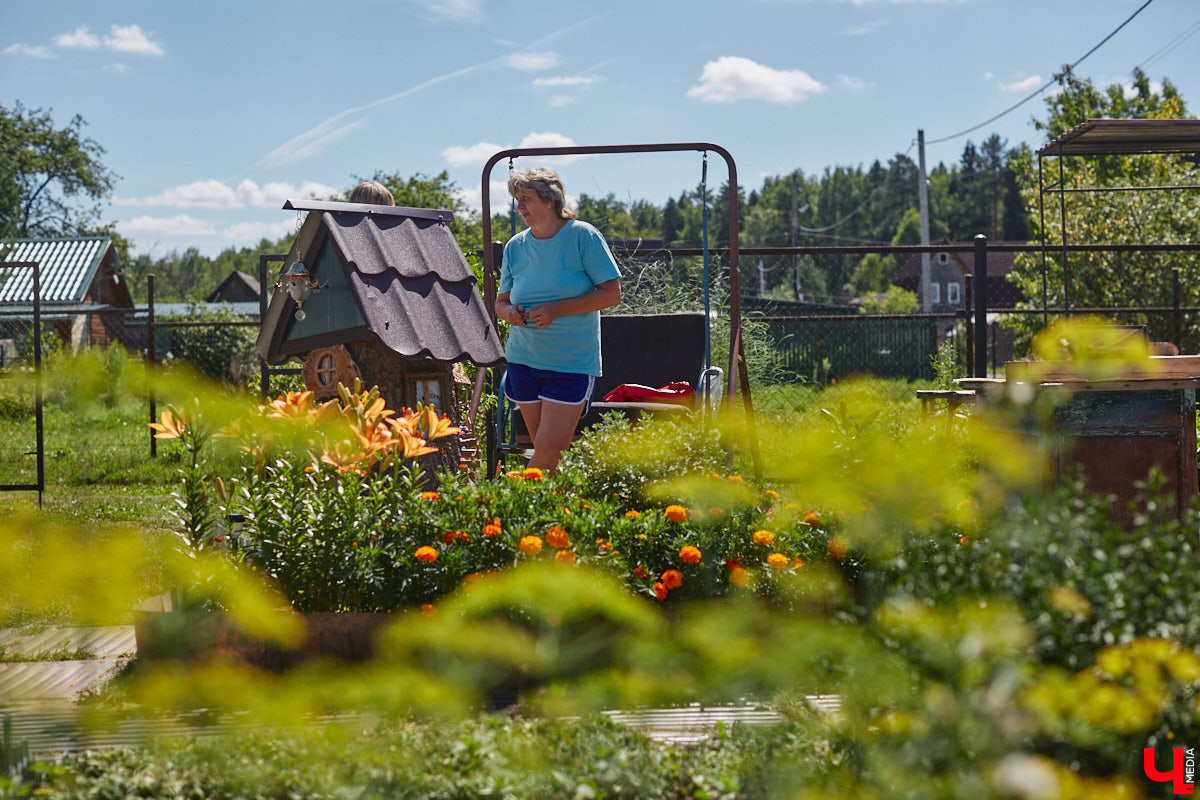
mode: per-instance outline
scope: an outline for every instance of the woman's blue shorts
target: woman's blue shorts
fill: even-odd
[[[569,373],[540,369],[517,363],[508,363],[503,383],[504,394],[512,401],[519,403],[535,403],[543,400],[568,405],[589,404],[594,387],[595,377],[578,373]]]

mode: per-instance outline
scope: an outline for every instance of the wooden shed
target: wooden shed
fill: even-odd
[[[105,347],[113,341],[122,341],[125,333],[124,316],[133,310],[133,302],[121,268],[119,253],[108,236],[20,239],[0,244],[0,263],[39,263],[42,322],[54,330],[64,345],[74,349],[91,345]],[[33,309],[33,275],[27,270],[0,270],[0,310],[4,319],[10,322],[32,321]]]
[[[477,289],[475,277],[448,225],[454,219],[450,211],[318,201],[287,202],[283,208],[308,212],[280,272],[287,272],[295,262],[302,264],[316,288],[300,305],[283,289],[275,288],[258,337],[257,351],[271,365],[290,360],[303,362],[306,385],[320,398],[334,394],[338,382],[350,385],[357,376],[366,387],[377,386],[391,409],[415,408],[418,403],[435,406],[458,424],[465,422],[455,395],[454,364],[468,361],[485,368],[503,363],[503,348]],[[457,466],[457,443],[441,447],[436,466]]]

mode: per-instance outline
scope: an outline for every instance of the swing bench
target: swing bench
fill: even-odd
[[[702,172],[703,215],[704,311],[649,315],[601,315],[603,376],[597,378],[593,397],[600,398],[619,385],[632,383],[655,388],[677,381],[696,381],[697,405],[705,411],[714,411],[723,400],[732,409],[739,386],[748,424],[749,442],[756,477],[762,477],[741,329],[737,191],[729,192],[730,349],[727,373],[712,365],[709,322],[711,318],[706,196],[707,154],[711,151],[723,156],[728,168],[730,186],[737,186],[736,165],[727,150],[712,143],[669,143],[659,144],[525,148],[506,149],[492,156],[482,170],[482,217],[484,241],[491,241],[490,174],[498,161],[525,156],[582,155],[694,151],[703,153]],[[498,453],[524,451],[532,446],[519,412],[499,391],[499,373],[492,371],[489,389],[500,397],[488,434],[487,471],[494,477]],[[667,403],[609,402],[599,399],[580,420],[575,435],[614,411],[633,419],[645,414],[687,414],[689,406]],[[483,248],[485,305],[494,323],[501,245]],[[482,376],[477,381],[469,415],[473,420],[482,388]]]
[[[601,345],[604,374],[596,378],[593,401],[576,426],[576,437],[610,413],[618,413],[631,420],[646,416],[666,416],[690,413],[694,408],[688,400],[675,402],[606,401],[601,399],[619,386],[631,384],[650,387],[660,387],[674,382],[685,381],[701,390],[695,402],[714,404],[713,392],[720,393],[720,368],[711,368],[705,377],[705,316],[700,311],[647,315],[601,315]],[[533,447],[518,408],[500,394],[498,449],[501,453],[524,452]]]

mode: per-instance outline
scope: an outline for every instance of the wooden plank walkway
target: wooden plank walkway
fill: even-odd
[[[210,711],[157,717],[119,711],[85,709],[74,702],[118,674],[137,652],[132,625],[108,628],[57,628],[32,633],[0,629],[0,650],[9,658],[24,655],[35,659],[63,653],[90,653],[95,657],[84,660],[42,660],[0,664],[0,716],[11,715],[16,740],[26,740],[34,756],[144,745],[168,737],[216,736],[262,729],[249,714],[219,713],[215,721]],[[754,704],[710,706],[695,704],[684,707],[602,711],[607,718],[640,731],[653,740],[686,744],[701,741],[712,735],[718,725],[769,725],[781,722],[783,717],[766,706]],[[833,718],[839,713],[839,698],[826,695],[806,698],[816,710]],[[313,725],[361,718],[359,714],[313,719]]]

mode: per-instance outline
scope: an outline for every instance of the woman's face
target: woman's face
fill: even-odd
[[[556,215],[552,201],[542,199],[537,193],[529,190],[520,190],[514,195],[517,202],[517,209],[528,227],[544,227],[555,219]]]

